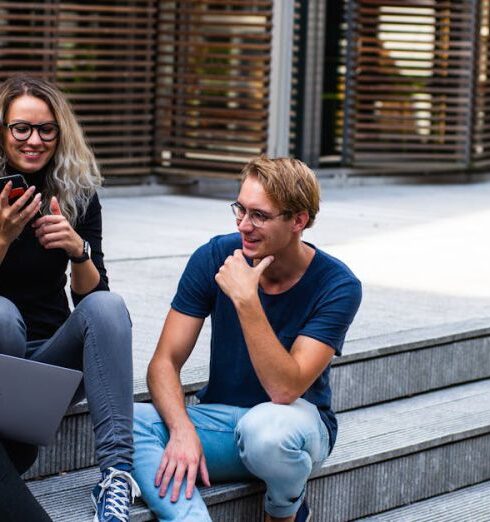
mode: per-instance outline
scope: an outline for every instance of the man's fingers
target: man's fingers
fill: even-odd
[[[168,486],[174,474],[176,468],[176,464],[172,461],[169,461],[165,469],[161,482],[159,493],[161,497],[165,496],[167,492]]]
[[[254,268],[259,274],[263,273],[267,267],[269,267],[274,260],[274,256],[270,255],[261,260]]]
[[[206,461],[204,455],[202,455],[199,466],[201,479],[204,484],[205,485],[209,487],[210,486],[209,473],[208,473]]]
[[[187,471],[187,481],[185,495],[187,499],[190,499],[192,496],[194,488],[196,481],[198,468],[197,465],[190,465]]]
[[[182,483],[184,479],[186,468],[185,464],[179,463],[174,474],[173,479],[173,484],[171,496],[171,502],[175,502],[178,500]]]
[[[164,472],[168,463],[168,460],[165,453],[162,458],[159,466],[156,473],[155,478],[155,486],[158,487],[160,486]]]

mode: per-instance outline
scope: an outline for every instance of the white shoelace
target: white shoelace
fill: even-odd
[[[107,495],[104,516],[110,515],[116,518],[122,522],[129,522],[128,505],[129,504],[128,493],[130,494],[132,502],[141,495],[140,489],[133,477],[127,472],[113,468],[109,468],[110,472],[99,485],[100,489],[97,501],[100,501],[107,489]]]

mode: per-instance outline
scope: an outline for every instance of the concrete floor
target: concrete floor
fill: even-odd
[[[490,181],[471,184],[429,184],[323,187],[321,212],[313,229],[306,231],[304,238],[347,263],[363,283],[364,296],[361,308],[348,334],[349,340],[480,317],[490,317]],[[104,249],[112,289],[124,297],[133,318],[135,379],[144,376],[181,273],[190,254],[213,235],[234,231],[234,222],[229,205],[234,199],[236,184],[231,184],[215,198],[177,195],[111,196],[102,196],[104,227]],[[209,329],[206,325],[196,348],[187,365],[207,365]]]

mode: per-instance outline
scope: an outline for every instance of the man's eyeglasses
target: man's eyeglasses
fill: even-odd
[[[4,124],[10,131],[13,137],[18,141],[27,141],[35,128],[41,140],[45,142],[50,142],[54,140],[58,137],[60,130],[58,125],[53,122],[49,122],[41,124],[33,124],[25,122],[18,122],[14,123]]]
[[[240,203],[235,202],[230,205],[238,224],[248,215],[249,220],[252,225],[257,228],[263,227],[266,221],[274,219],[282,215],[289,215],[292,213],[289,211],[284,211],[276,215],[269,215],[262,212],[258,210],[248,210],[243,207]]]

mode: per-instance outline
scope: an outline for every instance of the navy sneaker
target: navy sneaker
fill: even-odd
[[[295,522],[307,522],[311,521],[312,514],[307,503],[306,498],[305,498],[300,506],[300,507],[297,513],[296,512]]]
[[[93,522],[129,522],[129,515],[130,497],[132,502],[134,502],[134,498],[140,496],[141,492],[136,482],[128,472],[111,467],[103,473],[102,480],[94,487],[91,497],[96,512],[94,517]]]

